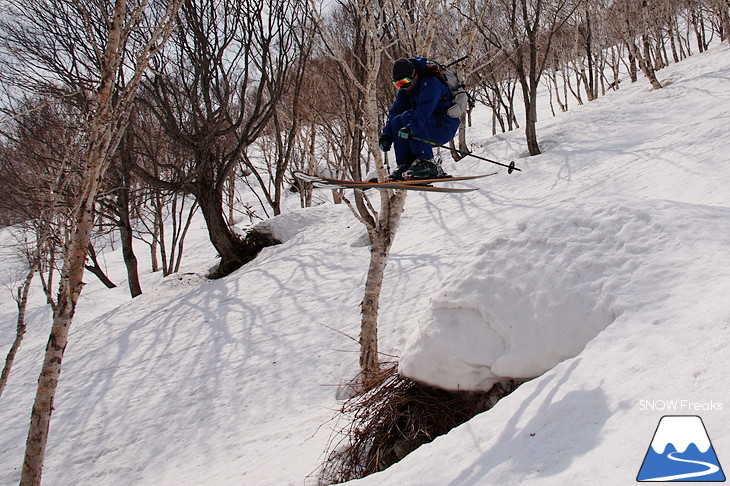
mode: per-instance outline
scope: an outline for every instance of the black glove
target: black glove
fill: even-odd
[[[391,136],[386,134],[383,134],[379,139],[379,145],[380,149],[384,152],[388,152],[390,150],[393,141]]]
[[[412,138],[413,134],[412,130],[406,127],[400,129],[398,133],[398,137],[404,140],[408,140]]]

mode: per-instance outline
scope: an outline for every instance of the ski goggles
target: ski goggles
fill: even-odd
[[[397,81],[393,81],[393,85],[398,89],[408,88],[407,87],[411,84],[413,80],[409,77],[406,77],[402,79]]]

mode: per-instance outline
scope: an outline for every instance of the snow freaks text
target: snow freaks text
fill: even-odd
[[[640,400],[639,405],[640,411],[652,411],[689,413],[693,412],[708,411],[724,411],[724,403],[711,400],[710,402],[700,402],[683,399],[676,399],[668,400],[660,399],[658,400]]]

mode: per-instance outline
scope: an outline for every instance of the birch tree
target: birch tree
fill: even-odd
[[[351,121],[365,140],[369,152],[374,158],[379,181],[385,180],[387,173],[378,145],[380,117],[377,103],[378,79],[385,48],[384,37],[384,0],[371,1],[365,0],[351,0],[340,4],[352,21],[352,44],[344,45],[333,34],[334,25],[329,25],[319,16],[320,30],[328,56],[336,62],[356,91],[358,109]],[[388,254],[394,239],[404,207],[406,196],[405,191],[382,190],[380,194],[380,206],[378,211],[362,191],[355,191],[355,205],[349,204],[355,216],[366,228],[369,236],[371,256],[366,279],[364,297],[361,304],[360,349],[360,362],[363,389],[367,389],[377,384],[380,370],[377,324],[380,294]],[[350,176],[361,181],[361,148],[354,144],[349,163]]]
[[[48,302],[52,309],[55,304],[51,289],[57,269],[55,256],[60,252],[60,236],[65,230],[70,208],[78,187],[79,172],[68,164],[79,155],[78,125],[68,108],[62,100],[31,96],[7,107],[8,112],[13,114],[0,124],[1,139],[0,148],[0,205],[10,224],[14,225],[15,249],[27,268],[27,275],[14,293],[18,309],[15,338],[7,355],[0,382],[0,389],[4,388],[25,333],[25,315],[31,283],[38,272]]]
[[[23,206],[17,198],[23,194],[12,188],[3,186],[4,204],[15,204],[14,216],[23,221],[16,221],[13,232],[16,242],[14,246],[17,256],[23,260],[25,276],[16,287],[12,289],[12,297],[15,301],[18,310],[16,322],[16,334],[6,356],[5,363],[0,374],[0,398],[8,382],[15,358],[23,340],[26,330],[26,310],[32,282],[36,273],[40,269],[44,256],[44,251],[48,246],[51,235],[51,222],[45,221],[36,214],[24,214]],[[8,148],[0,145],[0,171],[3,181],[2,185],[11,184],[22,186],[25,182],[16,171],[12,170],[13,162],[8,162],[5,157],[15,155],[8,154]],[[42,211],[42,205],[32,208],[33,212]]]
[[[337,9],[339,22],[332,22],[319,15],[318,22],[326,56],[335,62],[343,76],[343,80],[353,87],[355,102],[350,105],[355,108],[350,118],[344,121],[354,128],[350,155],[348,159],[349,176],[356,180],[362,180],[363,150],[372,158],[380,181],[384,181],[387,175],[386,165],[378,146],[379,132],[384,110],[379,101],[383,96],[383,89],[392,89],[388,82],[383,82],[382,72],[390,72],[392,58],[413,55],[427,55],[437,37],[436,20],[446,2],[430,1],[425,7],[417,2],[405,3],[388,0],[348,0],[340,2]],[[361,190],[354,193],[354,203],[346,199],[355,216],[367,229],[370,245],[370,257],[361,309],[359,344],[363,391],[379,384],[380,364],[378,337],[378,319],[381,289],[388,256],[404,211],[406,190],[380,190],[379,208]],[[349,21],[347,43],[337,34],[343,27],[342,19]],[[316,15],[318,6],[311,0]],[[398,46],[409,48],[405,53]]]
[[[250,157],[246,151],[242,151],[242,162],[246,171],[257,183],[249,185],[255,194],[260,190],[266,203],[260,203],[268,218],[267,204],[272,210],[274,215],[281,215],[281,205],[287,171],[292,164],[301,161],[303,152],[298,144],[301,137],[302,127],[307,115],[302,113],[306,103],[302,100],[308,64],[313,46],[313,27],[310,22],[305,20],[302,27],[302,35],[298,42],[298,55],[291,64],[288,76],[288,82],[284,85],[282,95],[272,114],[265,136],[260,137],[256,144],[264,164],[258,163],[254,157]],[[232,208],[233,202],[228,205]]]
[[[662,85],[657,78],[651,58],[651,41],[649,35],[649,20],[650,16],[649,7],[649,0],[616,0],[611,7],[612,17],[609,27],[616,38],[620,39],[628,48],[630,59],[635,59],[646,78],[654,89],[661,89]]]
[[[40,265],[40,257],[36,254],[39,252],[33,251],[26,254],[29,264],[26,275],[17,288],[16,292],[13,297],[16,302],[18,310],[18,314],[16,322],[16,335],[6,356],[5,363],[0,374],[0,398],[6,386],[13,366],[15,357],[22,343],[26,330],[26,323],[25,319],[28,300],[30,289],[34,276]],[[39,244],[36,249],[40,248]]]
[[[451,30],[455,25],[448,23],[448,15],[453,6],[451,0],[423,0],[414,2],[392,1],[381,3],[384,10],[383,25],[388,27],[382,32],[387,42],[388,51],[397,53],[396,57],[389,56],[388,61],[395,61],[398,57],[415,56],[429,57],[433,55],[443,40],[439,38],[444,33],[444,29]]]
[[[446,6],[438,16],[440,32],[447,31],[453,31],[457,35],[440,36],[436,45],[436,51],[442,59],[443,64],[452,63],[457,60],[461,59],[456,65],[450,68],[457,74],[462,82],[468,87],[476,86],[478,78],[477,70],[490,64],[491,60],[484,60],[474,53],[477,46],[478,32],[474,25],[463,16],[456,5]],[[466,134],[466,128],[471,125],[471,107],[462,117],[457,136],[457,142],[451,141],[450,145],[452,158],[457,161],[465,157],[465,153],[471,152],[467,147]]]
[[[26,88],[66,91],[77,90],[90,101],[90,110],[86,113],[81,185],[68,225],[64,248],[64,259],[52,324],[32,412],[20,482],[22,486],[40,485],[52,412],[70,327],[83,286],[84,266],[92,232],[95,199],[111,157],[124,131],[140,79],[152,56],[163,46],[171,31],[174,15],[179,7],[179,1],[175,0],[150,7],[146,1],[82,2],[30,0],[8,0],[6,12],[0,24],[2,43],[9,50],[5,54],[13,60],[17,80]]]
[[[719,28],[721,35],[721,39],[729,44],[730,44],[730,1],[726,0],[712,0],[712,6],[717,14],[719,23]]]

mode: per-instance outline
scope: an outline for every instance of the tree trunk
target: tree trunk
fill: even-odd
[[[157,252],[153,252],[153,272],[156,265],[163,272],[163,276],[169,275],[169,270],[167,267],[167,254],[166,237],[165,222],[163,212],[165,205],[165,201],[158,192],[155,196],[155,203],[154,207],[155,213],[155,231],[156,239],[154,240],[158,246],[160,254],[161,266],[157,263]]]
[[[236,173],[235,169],[230,172],[230,173],[227,179],[227,195],[228,217],[228,224],[233,227],[236,223],[235,218],[235,191]]]
[[[461,119],[461,123],[458,130],[458,152],[455,146],[453,140],[450,142],[451,152],[454,161],[459,161],[465,157],[464,153],[469,153],[466,140],[467,116],[466,112]]]
[[[93,226],[94,201],[106,165],[105,158],[110,140],[110,132],[104,129],[108,126],[100,121],[107,114],[104,103],[100,103],[101,114],[91,126],[89,154],[86,159],[89,163],[84,178],[80,201],[71,236],[65,247],[65,256],[60,281],[57,305],[53,314],[53,323],[38,384],[30,425],[21,477],[20,486],[36,486],[40,485],[42,471],[54,399],[61,371],[61,365],[68,338],[69,330],[82,289],[86,258]],[[102,86],[100,95],[104,93]]]
[[[61,370],[61,365],[67,341],[69,329],[75,309],[76,303],[83,284],[74,278],[73,283],[67,274],[73,269],[65,268],[64,273],[67,277],[63,280],[58,309],[54,314],[54,322],[46,349],[42,371],[38,381],[38,388],[32,411],[30,428],[26,446],[25,456],[22,471],[20,486],[38,486],[41,482],[41,477],[55,394]]]
[[[128,278],[128,285],[131,297],[133,298],[142,294],[141,284],[139,280],[138,265],[138,261],[134,252],[133,245],[133,238],[131,224],[129,217],[128,206],[120,206],[120,233],[122,248],[122,252]]]
[[[597,92],[597,87],[595,83],[595,73],[596,69],[595,65],[595,61],[592,48],[593,46],[593,31],[590,12],[586,9],[585,15],[586,23],[586,39],[585,48],[588,67],[588,73],[584,82],[587,96],[589,102],[594,100],[598,97]]]
[[[673,59],[675,63],[680,62],[680,59],[675,40],[675,34],[676,28],[675,26],[676,22],[674,19],[670,19],[669,26],[669,35],[670,47],[672,54]]]
[[[29,292],[33,277],[38,267],[37,263],[32,265],[24,281],[18,289],[18,298],[17,302],[18,310],[18,314],[16,330],[16,336],[7,355],[4,367],[0,376],[0,397],[1,397],[8,380],[18,349],[19,349],[26,331],[25,317]]]
[[[542,154],[537,140],[536,127],[536,122],[528,119],[526,124],[525,131],[527,143],[528,151],[531,156]]]
[[[380,369],[380,364],[378,352],[378,337],[377,322],[379,311],[379,301],[387,258],[388,251],[385,247],[386,243],[381,234],[371,235],[371,256],[366,280],[364,297],[361,306],[361,327],[359,340],[360,348],[360,367],[362,371],[363,392],[377,384],[377,376]]]
[[[517,74],[517,79],[521,86],[525,111],[525,132],[528,151],[531,156],[541,154],[537,140],[536,128],[537,120],[537,88],[542,72],[538,65],[538,39],[537,22],[531,28],[527,16],[527,10],[523,11],[524,22],[527,27],[527,49],[528,55],[526,61],[523,52],[524,47],[514,39],[515,54],[511,60]],[[517,29],[513,23],[512,28],[513,32]],[[514,2],[512,9],[517,8]],[[540,14],[539,9],[536,15]]]
[[[241,255],[242,243],[230,230],[223,213],[223,198],[222,193],[211,186],[207,187],[202,187],[199,182],[196,188],[195,196],[207,225],[210,240],[220,257],[220,262],[217,268],[210,274],[208,278],[219,278],[229,274],[241,266],[244,262]]]
[[[84,178],[80,201],[71,236],[65,248],[65,256],[60,281],[57,305],[53,315],[53,323],[40,376],[32,413],[20,483],[21,486],[36,486],[40,485],[42,471],[54,399],[61,371],[61,365],[68,338],[69,330],[82,289],[86,258],[93,227],[94,202],[106,165],[105,155],[108,151],[111,136],[108,123],[101,122],[108,116],[107,105],[101,101],[100,113],[91,128],[89,153],[86,159],[89,163]],[[103,84],[100,90],[100,98],[106,95],[110,97],[111,85],[107,93]],[[121,29],[121,17],[119,25],[113,24]]]
[[[130,203],[131,171],[134,165],[133,156],[134,144],[131,130],[125,134],[119,160],[120,164],[119,177],[120,186],[116,192],[116,210],[118,217],[117,223],[120,233],[123,259],[125,264],[130,293],[132,298],[142,294],[141,284],[139,280],[138,263],[133,246],[133,230],[130,213]]]
[[[388,255],[397,231],[405,204],[407,191],[383,191],[381,203],[381,212],[376,226],[368,229],[371,246],[371,255],[365,287],[365,292],[361,307],[360,358],[363,392],[380,383],[380,364],[378,348],[377,325],[379,309],[379,302],[384,274]]]
[[[84,161],[85,165],[76,210],[70,221],[69,237],[64,248],[64,261],[56,306],[53,313],[53,322],[40,375],[32,412],[20,482],[21,486],[40,486],[54,399],[61,371],[62,362],[68,339],[69,330],[82,289],[86,257],[93,227],[94,202],[110,159],[119,142],[119,136],[127,124],[130,105],[124,104],[114,107],[112,98],[122,57],[124,26],[127,5],[125,0],[116,0],[108,27],[107,41],[101,60],[99,86],[95,96],[96,108],[90,119],[88,135],[88,148]],[[138,77],[125,87],[127,96],[133,96],[138,82]],[[136,65],[136,70],[145,70],[150,57]],[[174,17],[175,9],[168,12]]]
[[[628,68],[630,79],[632,83],[637,82],[638,78],[636,57],[635,56],[635,48],[632,42],[627,42],[628,56]]]
[[[138,265],[138,261],[134,252],[133,243],[133,231],[130,214],[130,199],[129,195],[130,179],[130,166],[125,163],[125,157],[123,154],[122,159],[122,186],[119,190],[117,196],[117,207],[119,218],[119,226],[122,249],[122,253],[127,273],[128,285],[131,297],[133,298],[142,294],[141,284],[139,280]]]
[[[650,48],[647,36],[642,36],[643,38],[644,54],[641,53],[636,45],[632,44],[634,51],[634,55],[638,62],[640,68],[642,72],[646,77],[650,83],[653,89],[661,89],[662,87],[661,83],[657,80],[656,74],[651,62],[650,56],[647,55]]]
[[[526,112],[526,123],[525,128],[526,140],[529,153],[532,156],[541,154],[537,138],[536,128],[537,122],[537,83],[529,83],[532,85],[528,87],[523,85],[524,92],[524,101]]]

